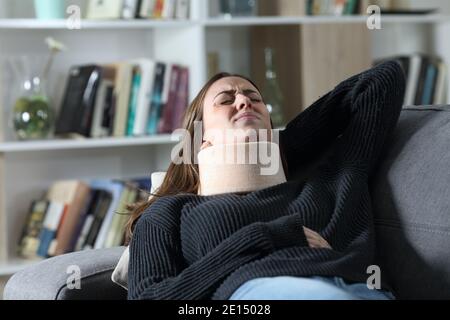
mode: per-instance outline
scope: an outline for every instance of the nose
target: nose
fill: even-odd
[[[236,96],[236,107],[238,111],[243,109],[246,108],[250,108],[252,107],[250,98],[243,94],[238,93]]]

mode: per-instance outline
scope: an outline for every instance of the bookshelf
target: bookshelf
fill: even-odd
[[[218,6],[216,0],[191,0],[190,19],[179,21],[127,20],[122,21],[82,21],[81,30],[67,30],[65,20],[43,21],[32,19],[29,15],[15,19],[0,18],[0,57],[30,53],[42,56],[47,52],[42,40],[48,35],[65,43],[70,48],[67,52],[60,54],[55,62],[51,84],[54,89],[52,99],[57,107],[62,97],[68,66],[76,64],[120,60],[144,57],[186,65],[190,68],[189,91],[191,100],[206,81],[209,73],[208,53],[215,52],[220,54],[218,69],[252,76],[252,59],[251,40],[252,28],[257,27],[301,28],[307,26],[320,26],[351,25],[357,28],[365,28],[367,16],[332,16],[278,17],[272,16],[225,19],[216,17],[212,9]],[[8,83],[0,91],[0,122],[0,276],[10,275],[35,262],[19,259],[15,254],[16,246],[31,200],[38,197],[56,180],[66,179],[127,178],[148,175],[152,172],[166,170],[171,149],[175,142],[167,135],[132,138],[114,138],[75,140],[16,141],[8,128],[9,108],[7,93]],[[369,60],[385,56],[420,51],[437,54],[450,64],[450,47],[446,40],[450,27],[450,10],[438,14],[422,15],[391,15],[382,17],[383,29],[369,32],[370,55]],[[300,107],[291,111],[291,115],[301,111]],[[288,69],[289,63],[280,68]]]
[[[87,149],[100,148],[113,148],[139,146],[166,145],[167,144],[176,143],[178,140],[173,140],[171,134],[166,134],[162,135],[158,135],[143,137],[137,137],[127,138],[129,137],[117,138],[112,137],[97,139],[69,140],[61,139],[54,139],[47,141],[35,141],[13,142],[0,143],[0,152],[5,154],[9,153],[24,152],[39,151],[62,150]],[[174,135],[174,139],[178,137]]]

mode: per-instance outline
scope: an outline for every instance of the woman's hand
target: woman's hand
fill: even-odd
[[[311,248],[320,248],[333,249],[330,245],[321,235],[314,231],[305,227],[303,227],[308,243]]]
[[[212,143],[209,141],[204,141],[202,144],[201,148],[199,149],[202,150],[204,149],[212,146]]]

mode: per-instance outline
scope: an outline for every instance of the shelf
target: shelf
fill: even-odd
[[[350,16],[309,16],[275,17],[239,17],[227,19],[225,18],[209,18],[202,23],[206,26],[214,27],[237,26],[264,25],[284,25],[307,24],[355,23],[366,23],[368,16],[356,15]],[[427,15],[385,15],[381,17],[381,23],[431,23],[450,22],[450,15],[430,14]]]
[[[175,144],[179,140],[172,140],[172,135],[168,134],[164,135],[159,135],[143,137],[104,138],[98,139],[79,139],[70,140],[66,139],[34,141],[10,142],[0,143],[0,153],[22,152],[37,151],[60,150],[86,149],[95,148],[109,148],[118,147],[139,146],[148,145]]]
[[[29,260],[17,258],[4,262],[0,262],[0,276],[10,276],[20,271],[41,261],[43,260]]]
[[[366,23],[368,16],[358,15],[349,15],[347,16],[282,16],[241,17],[229,18],[209,18],[201,20],[142,20],[138,19],[132,20],[107,20],[103,21],[95,20],[82,20],[81,25],[81,30],[102,29],[140,29],[163,28],[174,28],[198,26],[213,27],[264,25],[285,25],[308,24],[360,23]],[[43,30],[50,29],[69,30],[66,24],[67,20],[47,20],[25,19],[0,19],[0,30],[5,29],[26,29]],[[432,14],[427,14],[423,15],[384,15],[381,19],[381,23],[435,23],[450,22],[450,15]]]
[[[188,20],[139,20],[107,20],[103,21],[93,20],[81,20],[81,30],[90,29],[136,29],[159,28],[187,27],[197,25],[198,23]],[[28,29],[44,30],[49,29],[63,29],[73,31],[67,27],[67,20],[64,19],[60,20],[48,20],[26,19],[0,19],[0,29]]]

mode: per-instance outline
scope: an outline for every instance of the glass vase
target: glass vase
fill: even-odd
[[[15,67],[16,75],[15,79],[16,93],[13,100],[13,106],[11,112],[11,123],[15,134],[19,140],[29,140],[46,139],[50,133],[53,127],[54,115],[46,89],[46,80],[41,78],[41,76],[32,72],[34,68],[30,68],[31,62],[26,58],[21,58],[19,62],[15,61]]]

